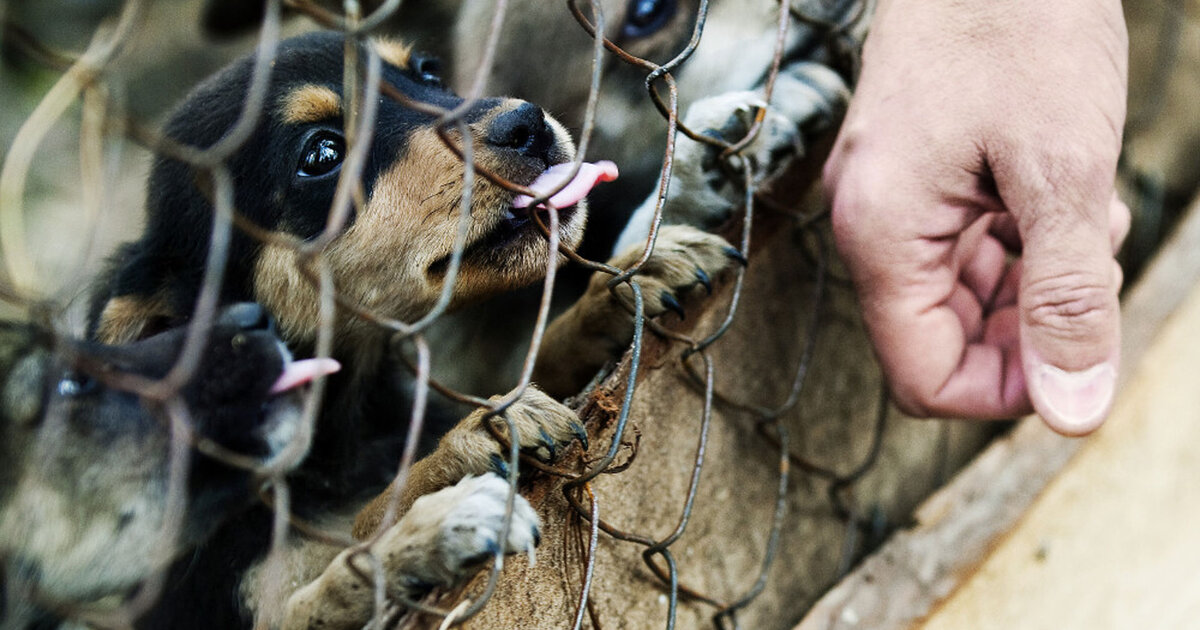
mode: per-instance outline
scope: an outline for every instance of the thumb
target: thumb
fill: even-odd
[[[1096,429],[1104,420],[1112,404],[1120,358],[1120,321],[1118,293],[1123,275],[1113,257],[1113,241],[1109,229],[1112,213],[1128,212],[1119,201],[1100,203],[1094,212],[1056,206],[1019,219],[1023,252],[1018,304],[1021,315],[1020,332],[1023,366],[1031,402],[1050,428],[1065,435],[1083,435]]]

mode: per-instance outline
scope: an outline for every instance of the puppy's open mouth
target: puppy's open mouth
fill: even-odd
[[[615,163],[605,160],[594,163],[581,163],[577,173],[571,178],[574,163],[568,162],[549,167],[531,183],[526,186],[540,197],[550,195],[546,201],[533,207],[534,197],[519,195],[514,198],[509,209],[492,230],[469,245],[464,252],[464,259],[471,259],[500,250],[523,238],[540,233],[533,219],[533,213],[537,213],[542,223],[549,226],[549,210],[545,207],[547,203],[558,209],[560,225],[566,224],[574,215],[579,204],[598,183],[616,180],[619,174]],[[430,266],[429,271],[434,274],[444,273],[449,264],[450,254],[437,260]]]
[[[570,181],[566,181],[574,165],[570,162],[558,164],[550,167],[531,183],[527,186],[540,197],[562,187],[548,199],[548,203],[561,210],[573,207],[588,194],[597,183],[615,180],[619,175],[617,167],[612,161],[603,160],[595,163],[582,163],[578,172]],[[518,195],[513,201],[513,209],[527,209],[535,199],[525,195]],[[545,208],[540,203],[539,208]]]
[[[549,226],[549,213],[547,203],[558,209],[560,223],[565,223],[574,213],[579,203],[598,183],[616,180],[618,173],[617,167],[612,161],[602,161],[595,163],[582,163],[577,173],[571,177],[574,164],[569,162],[551,166],[527,186],[540,197],[549,196],[546,201],[530,208],[536,198],[525,195],[518,195],[513,199],[512,207],[506,214],[496,231],[512,237],[527,227],[533,227],[532,213],[537,213],[543,224]]]

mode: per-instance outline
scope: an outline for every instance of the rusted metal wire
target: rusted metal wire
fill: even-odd
[[[567,0],[566,7],[593,41],[591,81],[572,177],[585,160],[594,128],[605,54],[646,71],[645,94],[666,120],[665,145],[653,220],[641,258],[625,270],[585,258],[559,241],[559,211],[546,201],[557,191],[537,194],[477,164],[472,139],[463,116],[485,93],[508,9],[507,0],[498,0],[476,73],[461,105],[449,110],[412,100],[381,77],[381,60],[372,47],[358,45],[399,9],[400,0],[387,0],[368,16],[351,0],[338,13],[307,0],[284,0],[283,4],[323,25],[346,32],[345,88],[347,153],[325,227],[318,237],[305,241],[257,227],[236,210],[227,159],[243,146],[261,119],[281,28],[281,2],[268,1],[241,115],[216,144],[204,148],[182,145],[128,114],[109,89],[105,69],[119,53],[121,40],[145,21],[140,1],[127,0],[117,26],[96,36],[91,47],[77,60],[60,55],[31,40],[24,42],[44,59],[67,70],[18,134],[0,177],[0,238],[8,275],[0,296],[28,306],[45,301],[34,291],[37,275],[26,247],[21,205],[35,148],[81,94],[84,99],[81,151],[87,225],[95,225],[104,211],[102,146],[123,136],[157,153],[193,166],[213,203],[212,235],[202,287],[181,355],[166,377],[157,381],[123,373],[103,375],[107,383],[134,392],[166,409],[172,432],[167,523],[158,541],[164,558],[176,551],[191,448],[229,465],[252,470],[263,483],[262,497],[275,514],[270,546],[265,561],[267,590],[284,591],[282,562],[288,537],[299,534],[332,546],[353,546],[346,566],[372,589],[376,608],[371,628],[393,627],[403,610],[440,617],[445,628],[473,618],[492,599],[505,561],[497,550],[484,588],[447,610],[408,600],[390,586],[374,545],[398,517],[399,499],[424,431],[430,390],[489,410],[486,419],[499,418],[507,430],[498,435],[507,450],[509,490],[500,540],[508,538],[520,472],[530,467],[565,479],[561,493],[589,531],[579,587],[571,628],[582,629],[585,612],[594,628],[601,624],[590,599],[601,534],[639,546],[646,566],[664,585],[668,602],[665,628],[674,629],[680,598],[713,606],[715,626],[738,628],[737,613],[763,591],[779,547],[793,467],[829,482],[830,507],[853,525],[856,521],[843,495],[874,462],[880,443],[874,442],[864,463],[842,476],[791,453],[789,429],[780,419],[799,401],[820,327],[829,256],[825,242],[817,236],[817,262],[805,340],[786,399],[774,409],[740,402],[716,389],[717,366],[709,350],[735,324],[748,270],[738,267],[724,318],[713,330],[682,334],[648,318],[638,274],[654,252],[672,177],[677,133],[715,148],[743,191],[739,252],[749,256],[759,182],[757,166],[740,154],[760,133],[766,111],[760,108],[743,137],[723,140],[687,127],[680,119],[680,103],[674,73],[686,64],[704,37],[709,2],[699,0],[689,41],[664,65],[639,58],[604,36],[606,20],[598,0],[589,0],[587,16],[577,0]],[[270,467],[194,434],[180,390],[194,375],[215,316],[234,228],[260,242],[295,252],[299,271],[318,291],[320,307],[316,354],[326,358],[332,351],[336,309],[390,332],[389,351],[403,358],[410,347],[415,396],[409,414],[406,444],[393,481],[395,491],[376,536],[357,542],[295,517],[286,472],[300,462],[312,441],[324,385],[319,381],[305,400],[303,428]],[[374,311],[337,292],[323,250],[339,236],[363,200],[361,181],[380,100],[377,96],[436,117],[436,130],[443,143],[463,161],[463,187],[453,249],[442,292],[429,312],[407,323]],[[548,209],[546,222],[537,212],[530,214],[545,236],[548,255],[539,305],[519,377],[508,393],[497,401],[455,391],[432,378],[433,348],[424,333],[448,311],[471,223],[471,194],[478,176],[508,190],[533,196]],[[550,315],[558,263],[556,252],[589,271],[610,274],[610,292],[627,283],[632,299],[633,336],[623,374],[622,399],[603,455],[574,469],[538,461],[520,453],[521,436],[506,411],[527,391]],[[757,416],[756,427],[779,453],[776,499],[759,572],[744,593],[729,600],[682,584],[677,558],[671,549],[687,532],[700,486],[715,405],[739,406]],[[601,474],[622,474],[636,453],[639,435],[629,440],[631,409],[641,373],[645,330],[683,346],[682,363],[696,380],[703,402],[689,481],[680,501],[675,527],[664,537],[617,527],[601,518],[602,498],[591,483]],[[842,37],[860,13],[834,25],[809,16],[789,2],[780,2],[774,57],[765,77],[765,100],[769,102],[783,61],[788,30],[795,19],[822,28],[829,38]],[[164,585],[161,572],[115,613],[59,608],[101,626],[127,627],[156,601]],[[616,461],[623,447],[631,449],[628,461]],[[698,356],[703,367],[698,373],[690,363]],[[881,401],[880,434],[887,401]]]
[[[584,484],[583,489],[588,496],[591,504],[589,533],[585,574],[580,590],[579,601],[572,630],[581,630],[584,614],[588,607],[589,597],[595,565],[594,560],[597,548],[599,536],[599,505],[589,484]]]

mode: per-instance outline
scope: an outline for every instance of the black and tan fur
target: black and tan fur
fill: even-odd
[[[364,203],[322,254],[342,298],[389,319],[415,320],[432,307],[441,291],[457,228],[463,176],[461,160],[438,138],[433,118],[382,96],[361,182]],[[305,240],[324,230],[340,168],[316,158],[344,152],[343,38],[335,34],[312,34],[281,43],[272,71],[266,107],[252,136],[225,162],[233,176],[235,208],[259,227]],[[380,492],[396,471],[410,409],[406,371],[389,345],[389,331],[341,310],[335,321],[333,355],[347,367],[331,378],[310,457],[291,478],[294,511],[301,517],[328,523],[352,514],[364,500]],[[179,162],[160,157],[150,175],[145,233],[119,250],[92,303],[92,330],[101,341],[118,342],[186,321],[199,290],[209,239],[212,210],[204,175]],[[469,477],[503,469],[500,447],[483,425],[482,411],[453,426],[433,413],[425,435],[446,435],[432,455],[418,464],[400,498],[401,512],[426,497],[420,514],[407,514],[389,534],[395,545],[430,549],[388,567],[397,584],[413,593],[461,575],[495,547],[517,552],[536,538],[536,518],[520,509],[509,540],[496,542],[491,513],[470,542],[476,547],[455,547],[449,541],[471,515],[455,507],[497,495],[494,482]],[[352,586],[344,575],[327,574],[318,582],[316,598],[296,597],[285,611],[281,606],[288,593],[269,592],[252,566],[267,547],[268,512],[261,510],[219,531],[176,576],[177,581],[143,627],[239,627],[248,623],[251,612],[231,605],[240,591],[261,622],[276,623],[285,612],[299,625],[359,617],[323,603],[325,594]],[[549,261],[546,240],[526,214],[513,209],[514,194],[478,176],[472,192],[470,229],[451,305],[457,307],[540,280]],[[221,289],[221,301],[254,300],[264,305],[278,321],[282,336],[299,355],[313,352],[318,322],[318,295],[288,248],[264,245],[237,232]],[[465,114],[478,165],[518,184],[529,184],[549,166],[571,160],[575,149],[564,129],[534,105],[511,99],[482,99]],[[248,84],[251,62],[245,59],[201,85],[172,116],[165,132],[176,140],[200,147],[212,146],[235,122]],[[583,433],[572,412],[532,387],[507,413],[519,423],[522,447],[550,454]],[[385,63],[383,79],[409,98],[451,109],[463,102],[441,87],[431,61],[392,43],[370,42]],[[332,558],[329,550],[299,544],[291,556],[285,583],[305,583]],[[560,211],[560,242],[572,248],[581,240],[586,208],[582,203]],[[669,283],[653,295],[649,313],[662,312],[669,291],[688,290],[700,284],[693,265],[684,281]],[[699,238],[709,249],[708,274],[726,265],[720,238]],[[569,341],[585,318],[567,317],[555,337]],[[617,336],[629,334],[628,316],[613,320]],[[551,349],[548,356],[569,361],[570,349]],[[179,611],[210,610],[203,622]],[[433,551],[448,545],[454,550],[445,558]]]
[[[178,358],[188,330],[180,327],[137,342],[114,346],[57,339],[39,326],[8,323],[0,325],[0,561],[0,570],[9,610],[0,600],[0,620],[5,628],[22,628],[51,616],[55,606],[90,604],[106,598],[115,603],[136,586],[210,534],[217,525],[248,507],[254,494],[253,475],[193,450],[190,456],[178,539],[159,541],[168,512],[168,463],[172,431],[164,405],[122,389],[113,379],[126,374],[157,380],[167,374]],[[302,399],[294,390],[272,396],[269,389],[290,359],[260,307],[250,304],[230,306],[209,333],[198,368],[181,393],[194,434],[233,452],[263,463],[281,453],[299,429]]]
[[[451,252],[461,195],[462,163],[436,136],[432,117],[382,99],[362,179],[365,203],[343,232],[323,253],[343,297],[388,318],[417,318],[437,299]],[[335,34],[314,34],[283,42],[272,67],[266,107],[251,137],[225,162],[234,178],[234,203],[240,214],[261,228],[308,240],[324,230],[344,153],[343,37]],[[403,372],[388,349],[388,333],[342,313],[335,327],[334,355],[348,368],[331,380],[310,458],[291,480],[297,515],[314,519],[345,509],[386,485],[398,464],[409,407]],[[97,289],[91,318],[94,337],[108,343],[124,342],[187,321],[199,290],[208,248],[212,207],[204,176],[182,162],[161,157],[154,165],[148,184],[147,223],[142,237],[120,248]],[[221,529],[178,575],[160,605],[141,623],[146,627],[238,627],[249,619],[234,601],[241,575],[266,548],[269,513],[261,510]],[[475,300],[537,280],[544,272],[548,254],[541,234],[508,212],[514,195],[480,178],[472,194],[472,225],[454,302]],[[234,237],[220,294],[222,302],[254,300],[268,307],[287,343],[300,355],[313,351],[318,317],[317,292],[297,269],[289,249],[264,246],[239,232]],[[534,106],[514,100],[488,99],[476,103],[466,115],[480,164],[506,178],[526,185],[552,164],[570,160],[574,149],[564,131]],[[211,146],[232,126],[239,115],[250,78],[252,61],[246,58],[201,85],[174,113],[164,131],[174,140],[200,147]],[[385,64],[384,80],[411,98],[449,109],[463,101],[442,88],[427,61],[392,43],[372,43]],[[527,437],[533,445],[544,439],[567,441],[576,436],[568,414],[551,415],[546,428]],[[585,207],[562,212],[561,240],[571,246],[581,238]],[[203,621],[181,611],[208,610]],[[487,458],[474,472],[487,473],[493,462]],[[431,436],[443,431],[432,421]]]
[[[742,139],[761,107],[768,109],[757,137],[741,154],[755,163],[758,180],[769,178],[806,151],[813,140],[835,124],[847,104],[857,46],[869,21],[872,2],[837,0],[791,3],[793,14],[783,44],[782,63],[769,104],[764,86],[776,51],[780,3],[773,0],[715,0],[708,4],[703,37],[684,63],[672,69],[681,121],[694,131],[733,142]],[[540,0],[513,0],[507,4],[492,66],[480,68],[498,4],[457,0],[428,0],[403,3],[385,27],[433,47],[447,60],[447,83],[465,90],[485,71],[489,87],[534,101],[559,117],[569,128],[582,128],[591,85],[594,44],[566,5]],[[588,199],[594,214],[579,250],[588,258],[605,259],[645,240],[657,199],[667,133],[666,117],[646,94],[646,69],[606,54],[600,65],[601,78],[589,148],[591,154],[615,161],[621,169],[621,185],[600,187]],[[466,369],[451,357],[497,339],[526,339],[531,325],[517,326],[511,322],[533,322],[538,296],[519,295],[446,318],[429,331],[431,342],[455,350],[432,358],[435,377],[462,391],[481,391],[500,374],[511,380],[521,367],[521,358],[511,344],[500,344]],[[663,222],[710,229],[726,221],[743,201],[742,181],[729,177],[714,147],[678,134]],[[600,0],[608,38],[628,52],[663,64],[688,47],[701,4],[698,0]],[[254,23],[231,2],[206,0],[209,16],[222,16],[220,32],[247,31]],[[588,276],[568,270],[558,296],[579,296]],[[473,339],[470,347],[455,346],[466,330]],[[363,1],[365,13],[380,8],[380,0]],[[330,11],[342,10],[338,1],[319,0]],[[666,99],[665,82],[657,90]]]

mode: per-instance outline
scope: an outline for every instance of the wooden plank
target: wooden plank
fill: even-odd
[[[1026,418],[1011,435],[994,443],[945,488],[929,498],[918,511],[914,528],[901,532],[817,602],[795,630],[819,630],[849,628],[908,628],[928,615],[978,568],[1006,532],[1010,531],[1039,494],[1087,440],[1069,440],[1051,433],[1037,417]],[[1120,384],[1130,382],[1130,366],[1140,366],[1146,350],[1162,330],[1167,319],[1178,310],[1200,278],[1200,204],[1199,200],[1137,285],[1129,293],[1124,303],[1122,348],[1124,363]],[[1200,370],[1192,369],[1193,380]]]
[[[976,573],[920,628],[924,630],[1001,629],[1105,630],[1142,627],[1163,630],[1196,628],[1200,613],[1200,541],[1195,525],[1200,519],[1200,459],[1195,453],[1200,434],[1200,290],[1193,290],[1189,299],[1150,348],[1123,393],[1105,427],[1087,443]]]

